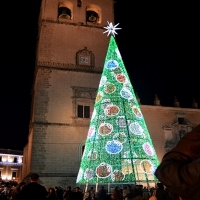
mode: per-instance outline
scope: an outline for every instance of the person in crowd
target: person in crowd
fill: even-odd
[[[49,188],[49,193],[47,195],[46,199],[51,200],[57,200],[55,190],[54,188]]]
[[[158,184],[157,182],[157,187],[155,191],[154,189],[154,195],[156,196],[157,200],[168,200],[167,196],[167,192],[166,194],[164,186],[163,184],[159,182]]]
[[[22,187],[22,193],[21,191],[22,196],[22,200],[45,200],[46,198],[46,188],[38,183],[39,181],[39,175],[35,173],[33,173],[30,178],[30,183],[27,184]]]
[[[15,188],[13,191],[12,196],[12,200],[21,200],[22,198],[22,187],[27,183],[23,182],[20,182]]]
[[[73,193],[71,189],[71,186],[68,186],[66,189],[66,190],[63,195],[63,199],[66,200],[74,200],[73,197]]]
[[[83,200],[83,193],[81,192],[79,187],[77,187],[76,186],[75,191],[73,195],[73,199],[76,200]]]
[[[61,188],[62,187],[57,187],[56,185],[55,189],[56,197],[57,200],[62,200],[63,198],[63,192]]]
[[[128,198],[130,193],[129,187],[127,186],[126,185],[123,189],[122,193],[123,199],[124,200],[128,200],[131,198]]]
[[[200,200],[200,143],[200,124],[190,132],[183,136],[174,148],[164,155],[163,159],[158,167],[155,172],[156,177],[165,185],[167,189],[176,195],[185,200]]]
[[[106,190],[105,190],[104,186],[101,186],[98,192],[98,200],[106,200],[107,196]]]
[[[87,200],[95,200],[96,198],[95,190],[94,190],[92,186],[89,191],[89,194]]]
[[[146,188],[148,187],[143,187],[142,191],[143,197],[145,197],[149,198],[150,197],[150,193],[148,189]]]
[[[121,194],[119,186],[116,186],[113,192],[112,197],[114,200],[122,200],[123,198],[122,199],[122,194]]]

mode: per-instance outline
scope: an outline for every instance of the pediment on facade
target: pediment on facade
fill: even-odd
[[[94,99],[96,98],[97,90],[96,88],[80,87],[73,86],[71,87],[73,91],[73,98],[74,98],[78,99],[76,98],[89,99]]]
[[[186,114],[182,113],[176,113],[175,116],[175,118],[173,122],[169,124],[164,125],[162,128],[164,132],[165,142],[164,147],[166,151],[166,152],[172,149],[177,143],[181,138],[193,129],[193,124],[188,121],[188,119],[186,119]]]
[[[84,47],[84,49],[80,50],[76,53],[76,64],[78,65],[89,66],[93,66],[94,68],[95,64],[95,58],[93,52],[88,50],[87,47]]]

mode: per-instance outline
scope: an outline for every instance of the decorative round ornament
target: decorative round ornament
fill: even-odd
[[[116,67],[113,71],[114,75],[113,73],[114,77],[116,74],[121,74],[122,72],[121,68],[119,66],[117,69]]]
[[[84,179],[87,180],[91,180],[93,178],[94,172],[92,169],[87,168],[85,171],[84,175]]]
[[[130,130],[133,134],[138,135],[143,135],[143,130],[141,126],[140,126],[138,122],[134,122],[130,124],[129,127]]]
[[[112,174],[111,173],[111,177],[112,181],[116,182],[120,182],[124,180],[125,176],[126,175],[122,174],[124,173],[119,170],[114,170]]]
[[[142,145],[143,147],[143,149],[147,155],[152,156],[154,155],[154,151],[151,145],[147,142]]]
[[[150,172],[150,174],[154,173],[155,169],[155,167],[150,160],[142,160],[140,163],[140,167],[143,172],[144,170],[144,172],[149,174]]]
[[[99,127],[99,130],[98,131],[100,135],[105,136],[109,135],[112,131],[113,130],[113,126],[109,123],[101,123]]]
[[[126,81],[126,76],[123,74],[117,74],[116,76],[116,80],[120,83],[125,83]]]
[[[96,175],[100,178],[106,178],[110,176],[112,172],[112,166],[106,163],[102,162],[98,167],[97,165],[96,171]]]
[[[140,109],[135,106],[134,107],[133,105],[132,110],[135,115],[137,119],[141,120],[143,117],[141,111],[139,110]]]
[[[106,68],[112,70],[118,67],[119,65],[117,61],[115,60],[109,60],[106,64]]]
[[[133,98],[133,96],[129,89],[125,87],[123,87],[120,92],[120,95],[124,98],[129,100]]]
[[[107,82],[104,86],[104,91],[109,94],[113,93],[116,89],[115,85],[113,83]]]
[[[109,141],[107,142],[105,147],[107,152],[110,154],[117,154],[121,152],[123,148],[123,146],[121,142],[114,140],[113,141]]]
[[[118,114],[120,110],[118,106],[114,105],[106,105],[108,106],[104,109],[104,113],[108,116],[114,116]]]

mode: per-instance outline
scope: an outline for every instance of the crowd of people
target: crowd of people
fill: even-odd
[[[116,186],[114,190],[109,195],[104,186],[100,186],[98,191],[96,191],[91,187],[89,191],[81,191],[79,187],[72,188],[69,185],[65,190],[59,187],[50,188],[46,188],[38,183],[39,179],[38,174],[32,174],[31,177],[30,183],[27,184],[23,182],[19,183],[12,181],[5,183],[1,180],[0,196],[0,200],[149,200],[151,196],[155,196],[157,200],[200,200],[200,128],[199,124],[194,130],[184,136],[172,150],[165,154],[160,164],[156,170],[154,175],[162,182],[158,182],[156,188],[147,189],[141,185],[134,185],[134,187],[129,185],[123,188]]]
[[[46,188],[38,183],[39,179],[38,174],[32,174],[31,176],[30,183],[27,184],[24,182],[19,183],[15,182],[2,182],[1,186],[0,200],[33,200],[31,199],[38,200],[131,200],[137,197],[144,200],[148,200],[155,190],[155,188],[148,189],[142,185],[127,185],[122,188],[116,186],[110,193],[102,186],[99,187],[98,191],[92,187],[87,191],[82,190],[78,187],[73,188],[69,186],[65,189],[55,186],[57,187]],[[162,184],[160,183],[158,184],[157,193],[161,195],[160,189]],[[165,200],[170,200],[167,196]],[[165,195],[169,195],[166,192]],[[164,190],[164,186],[162,189]]]

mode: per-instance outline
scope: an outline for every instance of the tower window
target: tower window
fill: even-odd
[[[67,19],[71,19],[71,10],[69,8],[65,7],[59,7],[58,12],[58,17],[61,18]]]
[[[88,106],[78,105],[78,118],[90,118],[90,107]]]
[[[90,10],[86,11],[86,21],[89,22],[95,23],[98,21],[98,17],[99,18],[97,13],[93,11],[88,11]]]
[[[102,22],[102,16],[101,7],[97,6],[99,5],[90,4],[88,6],[87,4],[86,11],[86,22],[93,23],[95,25],[101,24]]]

